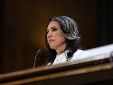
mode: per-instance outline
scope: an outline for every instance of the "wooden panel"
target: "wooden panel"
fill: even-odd
[[[34,84],[39,85],[48,85],[46,84],[51,85],[56,84],[58,85],[58,83],[61,84],[66,84],[64,85],[72,84],[70,85],[81,84],[86,84],[95,82],[99,81],[110,80],[112,79],[113,81],[113,66],[111,62],[109,62],[109,59],[104,59],[102,60],[97,60],[89,62],[80,63],[76,64],[73,62],[68,63],[64,64],[58,65],[45,66],[32,69],[30,69],[19,71],[14,72],[5,74],[1,76],[0,77],[0,85],[12,85],[21,84],[19,85],[23,84],[27,85],[31,84],[32,85]]]

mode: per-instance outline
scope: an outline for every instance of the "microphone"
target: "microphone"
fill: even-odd
[[[35,68],[36,64],[37,57],[38,55],[41,51],[41,49],[38,49],[36,54],[35,57],[33,65],[33,68]]]

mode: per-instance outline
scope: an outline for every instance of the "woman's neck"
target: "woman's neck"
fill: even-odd
[[[66,50],[67,44],[66,43],[60,46],[56,49],[55,49],[57,53],[57,55],[60,54]]]

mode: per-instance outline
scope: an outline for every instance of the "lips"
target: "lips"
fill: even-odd
[[[52,39],[49,39],[48,42],[51,43],[55,40]]]

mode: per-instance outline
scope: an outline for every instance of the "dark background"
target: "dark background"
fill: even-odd
[[[34,60],[34,56],[36,55],[36,48],[44,50],[43,51],[40,55],[40,57],[46,57],[45,53],[47,49],[45,45],[45,30],[47,26],[49,17],[63,15],[68,16],[72,18],[77,22],[79,26],[79,30],[81,34],[81,45],[84,49],[88,49],[97,47],[110,44],[113,43],[113,7],[112,0],[1,0],[0,7],[0,12],[1,10],[0,17],[0,45],[0,73],[4,73],[19,70],[25,69],[32,68]],[[42,63],[41,59],[38,62]]]

